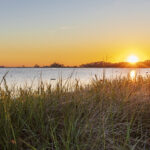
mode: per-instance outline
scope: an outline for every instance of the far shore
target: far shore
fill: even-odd
[[[49,65],[45,65],[41,66],[37,64],[36,64],[33,66],[24,66],[26,65],[18,66],[10,66],[0,65],[0,68],[150,68],[150,60],[146,60],[146,61],[134,63],[126,62],[119,62],[115,63],[102,61],[89,63],[78,65],[66,65],[58,63],[56,63],[56,62]]]

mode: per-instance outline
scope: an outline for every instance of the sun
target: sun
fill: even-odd
[[[140,60],[139,59],[138,57],[134,55],[130,55],[129,57],[128,55],[127,62],[132,63],[136,63]]]

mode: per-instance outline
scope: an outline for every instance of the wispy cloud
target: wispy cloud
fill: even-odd
[[[76,26],[63,26],[58,29],[62,30],[71,30],[76,28]]]
[[[48,30],[49,33],[53,33],[61,31],[72,30],[78,27],[74,26],[60,26],[62,27],[58,27],[57,29],[52,29]]]

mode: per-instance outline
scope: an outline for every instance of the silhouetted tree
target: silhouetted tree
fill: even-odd
[[[5,68],[5,66],[0,66],[0,68]]]
[[[34,68],[39,68],[40,67],[37,63],[36,65],[35,63]]]
[[[52,68],[58,68],[65,67],[63,64],[55,63],[54,63],[49,66]]]

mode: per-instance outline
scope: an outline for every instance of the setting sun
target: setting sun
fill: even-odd
[[[127,62],[132,63],[136,63],[140,60],[139,59],[137,56],[133,55],[132,55],[127,58]]]

